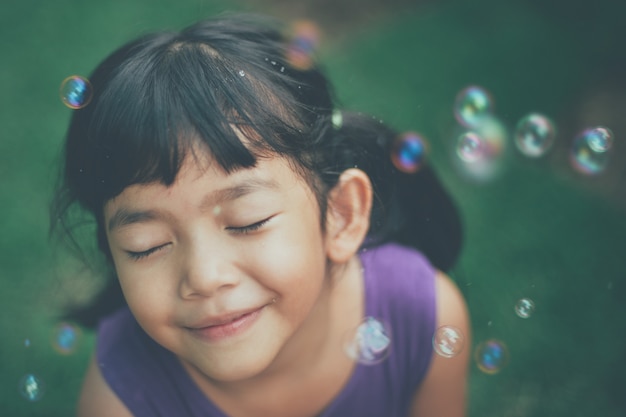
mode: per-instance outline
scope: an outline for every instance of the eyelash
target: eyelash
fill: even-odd
[[[267,223],[272,217],[270,217],[265,219],[247,226],[239,227],[228,227],[227,230],[229,230],[237,234],[246,234],[250,233],[259,229]]]
[[[153,253],[165,247],[167,245],[162,245],[147,249],[149,250],[139,252],[127,251],[128,256],[133,260],[139,260],[143,258],[147,257]]]
[[[273,217],[270,217],[265,219],[247,226],[239,227],[229,227],[226,229],[238,234],[246,234],[250,233],[259,229],[267,223]],[[149,250],[139,252],[127,251],[128,256],[133,260],[139,260],[147,257],[159,250],[165,247],[167,244],[147,249]]]

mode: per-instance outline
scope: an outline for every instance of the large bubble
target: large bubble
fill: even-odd
[[[391,158],[392,162],[397,169],[406,173],[415,173],[424,165],[426,158],[426,143],[424,139],[420,134],[413,132],[406,132],[396,138],[392,145],[391,154]]]
[[[45,385],[42,379],[34,374],[30,373],[23,376],[19,381],[18,385],[18,389],[21,395],[27,400],[31,402],[35,402],[41,400],[45,392]]]
[[[479,344],[476,348],[474,358],[478,368],[483,372],[491,375],[499,372],[508,364],[509,356],[508,349],[505,343],[496,339],[490,339]]]
[[[390,352],[391,340],[391,332],[388,326],[378,319],[371,317],[366,317],[355,330],[347,335],[347,339],[344,345],[345,353],[352,359],[364,365],[373,365],[381,362],[386,359]]]
[[[521,119],[518,123],[515,130],[514,137],[515,143],[520,152],[529,157],[539,157],[545,154],[551,147],[554,142],[556,135],[556,129],[554,123],[544,115],[536,113],[531,113]]]
[[[93,94],[93,89],[90,83],[86,78],[77,75],[73,75],[63,80],[60,89],[60,93],[61,99],[66,106],[72,109],[80,109],[86,107],[91,102]]]
[[[432,341],[435,352],[439,355],[446,358],[451,358],[458,355],[463,349],[465,341],[463,333],[457,328],[453,326],[445,325],[440,327],[436,330]]]
[[[580,133],[573,141],[570,156],[570,161],[573,168],[579,172],[588,175],[594,175],[603,172],[608,163],[614,139],[612,131],[605,127],[601,126],[587,129]]]
[[[484,117],[492,115],[493,107],[493,101],[490,94],[482,87],[473,85],[467,87],[459,92],[456,97],[454,105],[454,114],[458,122],[463,126],[471,128],[479,125]]]
[[[294,22],[291,26],[290,41],[286,53],[286,59],[289,64],[295,68],[303,70],[309,69],[314,64],[313,56],[318,47],[320,39],[320,32],[316,24],[310,21],[304,20]]]

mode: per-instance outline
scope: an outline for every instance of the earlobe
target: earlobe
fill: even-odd
[[[368,175],[359,169],[348,169],[342,173],[337,184],[330,192],[328,205],[326,226],[327,238],[327,255],[332,262],[338,264],[348,262],[358,250],[367,234],[369,227],[372,198],[372,187]]]

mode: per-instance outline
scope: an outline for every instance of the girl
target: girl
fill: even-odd
[[[96,351],[87,372],[78,407],[79,416],[270,416],[274,417],[351,416],[464,416],[468,347],[452,359],[435,355],[431,340],[438,325],[455,325],[470,344],[467,312],[459,291],[441,271],[452,266],[460,249],[461,231],[456,209],[428,166],[415,174],[399,172],[388,158],[395,132],[370,117],[346,112],[333,124],[333,102],[329,84],[318,68],[291,65],[286,58],[289,44],[271,24],[256,17],[230,16],[198,23],[178,33],[156,33],[127,44],[105,59],[92,74],[93,102],[73,115],[67,136],[63,183],[53,218],[64,220],[74,202],[92,214],[96,222],[99,247],[111,264],[114,278],[92,305],[74,313],[85,324],[99,324]],[[387,356],[377,364],[363,364],[346,355],[344,346],[366,316],[373,319]]]

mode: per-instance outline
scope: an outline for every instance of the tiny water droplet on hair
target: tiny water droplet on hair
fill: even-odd
[[[281,73],[284,73],[285,68],[283,65],[280,70]]]
[[[244,77],[245,76],[245,72],[242,70],[241,70],[237,73],[242,77]]]

